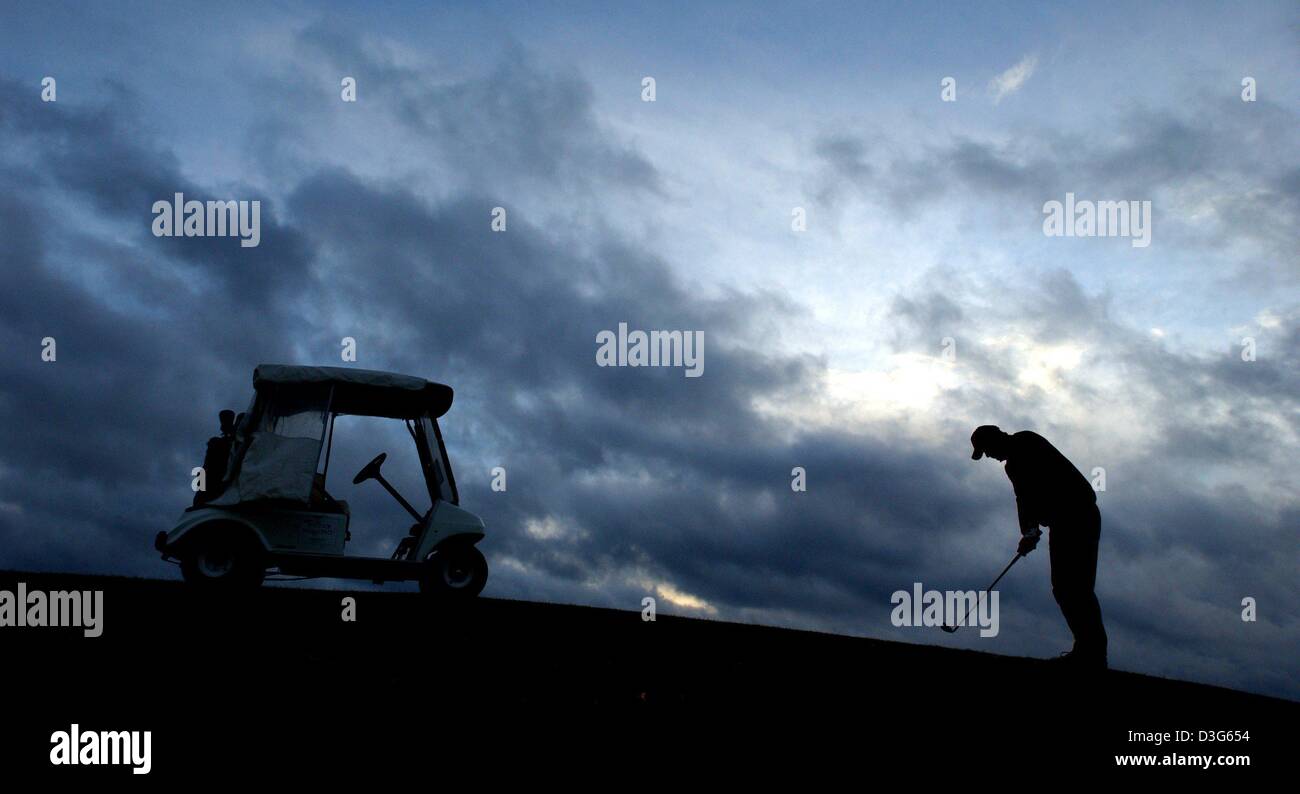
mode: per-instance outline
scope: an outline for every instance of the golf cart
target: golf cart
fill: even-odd
[[[210,496],[188,508],[172,531],[158,533],[154,545],[166,561],[179,562],[185,581],[199,585],[260,585],[268,571],[285,576],[351,578],[382,582],[416,580],[424,593],[474,597],[483,589],[488,574],[487,563],[475,544],[484,537],[484,521],[458,506],[458,494],[437,420],[452,406],[453,390],[448,386],[405,375],[355,369],[262,364],[253,371],[255,394],[250,408],[235,424],[226,474]],[[335,420],[340,415],[381,417],[403,420],[415,444],[432,506],[421,515],[381,474],[386,453],[379,454],[354,476],[354,485],[376,479],[416,521],[390,558],[343,556],[351,514],[348,502],[334,499],[325,489]]]

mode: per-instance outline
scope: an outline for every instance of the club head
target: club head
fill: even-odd
[[[954,633],[958,628],[954,626],[949,626],[945,624],[941,627],[944,632],[950,633]]]

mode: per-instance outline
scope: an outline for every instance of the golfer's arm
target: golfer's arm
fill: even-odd
[[[1039,526],[1034,505],[1034,495],[1038,489],[1038,484],[1034,478],[1033,470],[1028,470],[1018,467],[1014,469],[1008,464],[1007,471],[1008,479],[1011,481],[1016,498],[1018,521],[1022,536],[1039,535]]]
[[[1022,536],[1040,535],[1039,525],[1035,519],[1030,517],[1030,511],[1026,508],[1024,500],[1017,497],[1017,504],[1018,520]]]

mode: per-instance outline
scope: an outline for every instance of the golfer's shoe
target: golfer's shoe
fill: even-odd
[[[1047,660],[1055,667],[1081,670],[1100,671],[1108,669],[1107,658],[1105,654],[1082,652],[1073,649],[1072,651],[1062,653],[1058,656]]]

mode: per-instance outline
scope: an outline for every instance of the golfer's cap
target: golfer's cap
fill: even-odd
[[[995,438],[1003,434],[998,426],[992,425],[983,425],[976,428],[971,437],[971,442],[973,447],[972,460],[979,460],[985,454],[986,444],[990,438]]]

